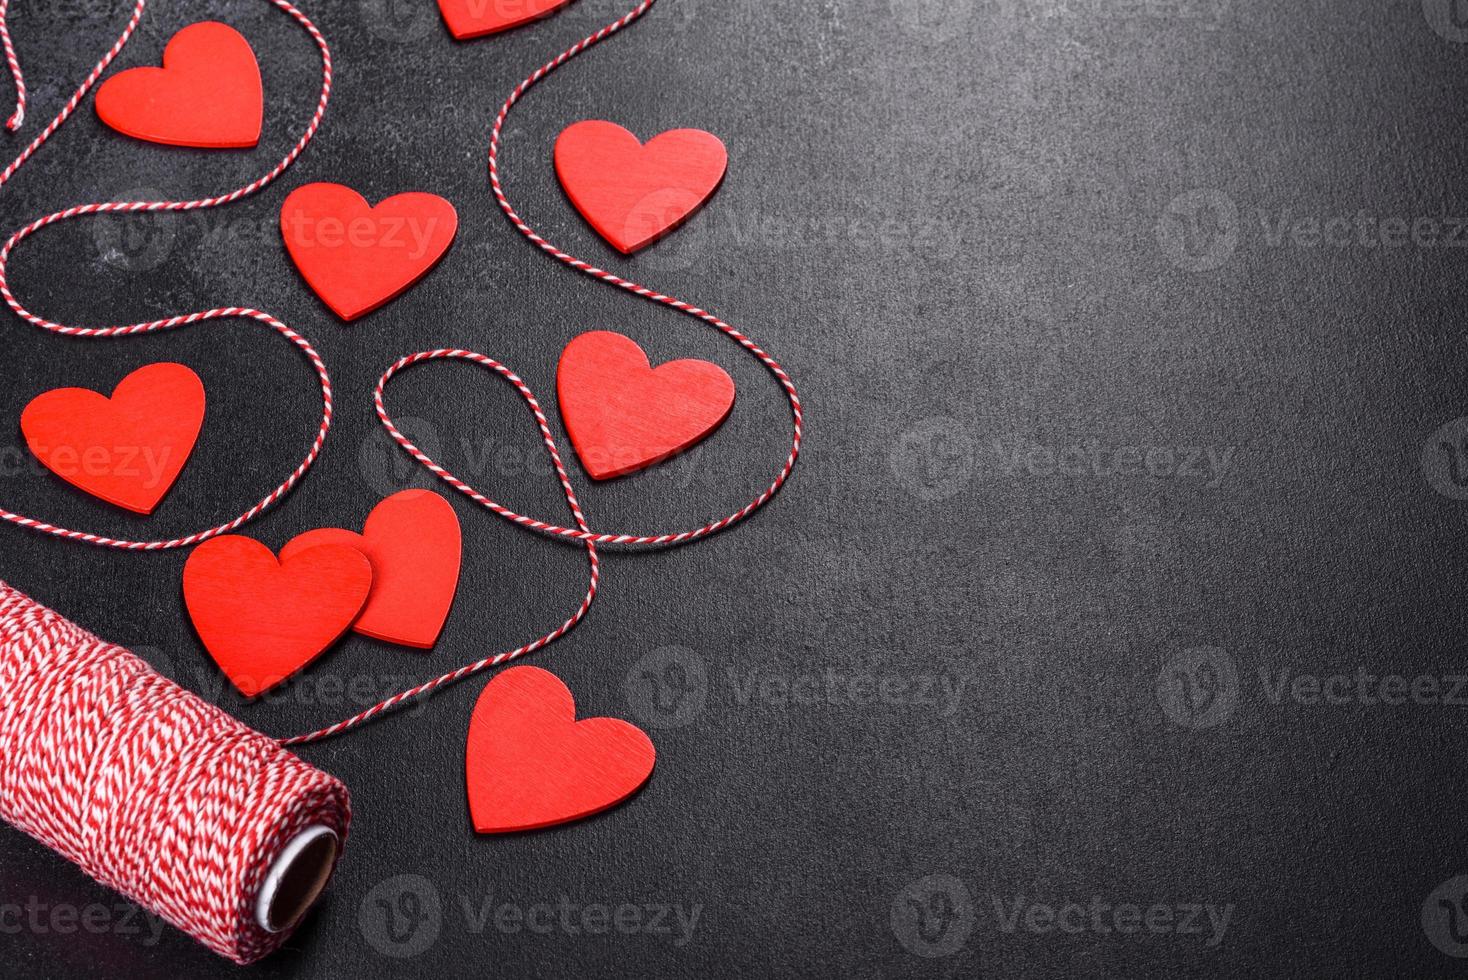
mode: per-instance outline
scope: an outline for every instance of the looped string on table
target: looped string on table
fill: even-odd
[[[402,704],[440,688],[545,647],[570,632],[587,614],[597,594],[600,574],[599,556],[594,541],[583,540],[589,563],[589,583],[585,595],[572,615],[554,629],[527,644],[477,661],[393,696],[345,720],[316,731],[282,740],[280,744],[288,746],[318,741],[352,729]],[[543,410],[528,385],[506,366],[484,355],[464,350],[435,350],[404,357],[390,367],[379,382],[375,396],[379,415],[386,421],[387,417],[383,404],[383,392],[389,380],[406,367],[432,360],[453,359],[468,361],[493,370],[512,384],[528,405],[538,424],[543,442],[551,459],[576,525],[583,531],[590,531]],[[468,489],[469,493],[488,507],[494,503]]]
[[[519,515],[486,501],[481,502],[508,519],[544,534],[607,544],[664,546],[679,544],[713,534],[741,520],[769,501],[787,481],[800,454],[803,426],[802,406],[792,381],[777,361],[734,327],[705,310],[623,278],[570,255],[541,237],[515,211],[501,187],[498,159],[502,129],[510,111],[528,90],[580,53],[628,26],[646,13],[657,0],[644,0],[626,15],[579,42],[523,80],[502,105],[492,130],[489,158],[490,181],[496,200],[513,225],[532,243],[557,260],[589,276],[712,325],[740,345],[763,364],[779,382],[789,402],[793,420],[792,444],[786,460],[769,487],[743,508],[727,516],[690,531],[656,534],[598,533],[558,526]],[[383,421],[392,437],[418,460],[451,485],[473,496],[471,492],[414,446],[384,417]]]
[[[323,408],[320,425],[304,459],[283,483],[238,517],[215,527],[167,540],[133,541],[63,528],[0,508],[0,519],[44,533],[99,546],[131,550],[162,550],[186,547],[234,531],[280,501],[294,488],[318,457],[333,420],[332,384],[323,360],[309,341],[269,313],[249,307],[231,306],[119,326],[87,328],[64,325],[32,313],[15,298],[8,281],[8,263],[13,249],[32,233],[56,223],[81,216],[118,212],[190,211],[227,205],[257,192],[280,176],[300,155],[315,134],[326,111],[332,84],[332,63],[328,43],[310,19],[287,0],[269,0],[275,6],[292,17],[316,43],[322,60],[322,84],[314,112],[302,135],[281,161],[262,177],[225,194],[193,200],[108,202],[78,205],[41,217],[12,234],[0,249],[0,295],[15,314],[43,330],[70,337],[109,338],[164,331],[217,319],[247,319],[263,323],[297,347],[309,362],[320,382]],[[139,0],[122,34],[75,91],[61,111],[9,166],[0,172],[1,187],[58,128],[69,117],[134,32],[147,0]],[[24,91],[4,20],[7,0],[0,0],[0,36],[20,93]],[[23,116],[23,96],[16,111]]]
[[[498,162],[501,133],[509,111],[531,87],[571,59],[639,19],[657,0],[644,0],[628,14],[577,43],[520,83],[502,106],[491,132],[489,170],[493,192],[503,211],[518,230],[543,251],[583,273],[711,324],[741,345],[771,371],[786,393],[794,419],[791,451],[771,485],[746,506],[728,516],[691,531],[650,535],[594,532],[588,527],[546,418],[532,391],[513,371],[487,355],[459,349],[432,350],[406,356],[388,368],[379,381],[374,397],[378,418],[394,440],[432,473],[488,510],[516,524],[555,537],[577,541],[586,547],[590,564],[590,581],[586,594],[574,613],[555,629],[522,646],[487,657],[398,694],[358,714],[326,728],[282,740],[283,745],[297,745],[324,739],[348,731],[410,700],[545,647],[569,632],[584,618],[597,593],[599,578],[598,544],[664,546],[680,544],[712,535],[747,517],[771,499],[788,479],[799,455],[802,433],[802,408],[794,385],[780,365],[754,342],[713,314],[605,271],[572,256],[541,238],[513,209],[501,186]],[[495,371],[511,383],[532,410],[577,525],[573,529],[521,515],[486,496],[431,459],[396,427],[385,405],[385,387],[399,372],[413,365],[444,359],[469,361]]]

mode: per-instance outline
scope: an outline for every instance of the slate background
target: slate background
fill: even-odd
[[[1431,676],[1447,691],[1464,667],[1465,453],[1462,240],[1466,39],[1451,3],[1233,0],[822,0],[800,4],[663,0],[641,24],[558,73],[512,115],[504,160],[509,196],[550,241],[727,316],[783,360],[809,405],[809,449],[787,491],[749,523],[694,548],[607,558],[604,593],[582,629],[535,659],[569,681],[584,712],[632,718],[658,743],[656,776],[630,804],[577,826],[507,839],[473,835],[464,803],[463,736],[480,680],[443,693],[425,707],[304,753],[348,782],[358,818],[330,896],[284,951],[250,971],[260,977],[433,975],[638,976],[1448,976],[1461,969],[1441,897],[1463,904],[1462,704],[1379,704],[1355,675]],[[374,379],[400,353],[458,344],[503,358],[548,400],[560,347],[589,327],[628,332],[658,360],[697,355],[723,364],[740,386],[736,413],[699,453],[647,474],[580,492],[598,529],[680,529],[735,509],[767,483],[783,455],[789,420],[776,385],[716,332],[572,274],[527,246],[496,211],[485,178],[486,133],[503,96],[532,68],[624,11],[628,0],[581,0],[547,21],[497,38],[454,44],[427,0],[310,4],[339,71],[326,124],[297,166],[256,198],[196,216],[67,222],[23,245],[12,261],[13,288],[34,311],[89,326],[238,303],[273,311],[320,346],[339,390],[339,421],[315,470],[285,504],[248,529],[273,547],[316,525],[355,525],[381,495],[424,479],[394,454],[369,410]],[[582,556],[456,501],[470,543],[461,592],[444,641],[427,656],[352,638],[270,703],[247,705],[222,685],[186,623],[178,585],[185,554],[112,554],[0,526],[0,575],[271,733],[296,733],[358,709],[322,681],[359,684],[359,701],[538,635],[569,613],[584,587]],[[212,401],[197,456],[153,520],[124,517],[31,468],[15,423],[0,424],[0,504],[67,525],[142,537],[178,534],[239,513],[293,468],[314,430],[318,391],[295,350],[255,324],[217,323],[159,337],[87,343],[45,335],[12,318],[0,373],[0,415],[57,385],[106,387],[143,362],[179,359],[203,375]],[[299,134],[319,83],[315,49],[292,21],[264,2],[156,0],[118,65],[154,64],[172,32],[208,15],[240,28],[262,56],[267,134],[255,152],[197,152],[139,144],[102,129],[88,105],[0,196],[8,227],[77,201],[218,193],[263,173]],[[289,267],[274,222],[285,194],[318,178],[345,181],[374,199],[413,188],[448,196],[463,222],[448,259],[409,295],[350,327],[335,322]],[[726,139],[733,167],[711,207],[679,234],[630,261],[611,254],[564,202],[549,161],[555,133],[582,117],[609,117],[642,134],[698,125]],[[10,977],[241,975],[170,928],[156,935],[39,845],[8,828],[0,840],[0,956]],[[434,366],[407,375],[392,392],[393,408],[486,491],[529,513],[561,519],[565,503],[539,465],[533,424],[507,385],[465,366]],[[17,4],[11,24],[33,91],[33,135],[118,31],[123,3],[40,0]],[[693,934],[476,931],[479,911],[562,902],[700,911]],[[1093,903],[1228,908],[1225,934],[1131,933],[1005,925],[1011,909]],[[104,934],[58,934],[49,910],[106,905]],[[1310,678],[1351,677],[1337,704],[1307,703]],[[1187,461],[1207,450],[1228,466],[1201,474]],[[922,704],[929,683],[958,695]]]

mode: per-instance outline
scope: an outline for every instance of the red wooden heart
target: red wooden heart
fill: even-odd
[[[253,698],[298,671],[343,635],[365,604],[372,582],[372,568],[367,558],[352,547],[339,544],[321,545],[278,561],[265,545],[245,536],[224,536],[204,542],[189,556],[182,578],[186,606],[203,645],[239,691]]]
[[[259,140],[263,116],[263,91],[258,64],[248,41],[238,32],[223,23],[208,21],[193,24],[177,32],[165,47],[162,67],[141,67],[123,71],[105,81],[96,93],[96,111],[104,123],[127,136],[162,144],[209,148],[253,147]]]
[[[570,0],[438,0],[439,11],[455,39],[466,40],[510,29],[549,15],[570,2]]]
[[[648,735],[630,723],[609,717],[576,721],[573,695],[554,674],[532,666],[510,668],[494,678],[481,694],[470,722],[466,755],[468,794],[472,819],[479,833],[494,833],[532,830],[574,821],[608,809],[631,796],[651,775],[657,753]]]
[[[624,254],[631,254],[653,243],[679,226],[711,196],[721,182],[728,166],[725,145],[714,135],[694,128],[663,132],[644,145],[631,133],[612,122],[589,120],[572,125],[559,134],[554,153],[556,172],[571,202],[598,233]]]
[[[291,193],[283,203],[280,215],[281,232],[290,256],[310,287],[342,320],[351,321],[374,310],[404,292],[427,273],[445,253],[457,232],[457,214],[450,202],[430,193],[412,192],[391,196],[373,207],[351,187],[325,182],[304,185]]]
[[[435,646],[453,602],[459,580],[462,542],[460,526],[452,505],[440,495],[429,490],[411,489],[396,494],[380,502],[368,517],[362,534],[333,528],[310,531],[293,539],[281,551],[282,562],[320,544],[344,544],[355,548],[368,558],[373,568],[373,581],[367,603],[352,628],[355,632],[388,642],[427,650]]]
[[[205,415],[205,392],[199,377],[184,365],[158,362],[141,368],[124,378],[109,397],[83,388],[56,389],[34,398],[21,414],[21,430],[32,453],[54,474],[95,497],[137,513],[149,515],[177,480],[197,441]]]
[[[563,422],[585,470],[594,479],[603,480],[635,472],[670,457],[699,442],[721,424],[731,411],[735,396],[734,382],[723,369],[709,362],[693,359],[673,361],[652,369],[645,353],[633,340],[615,332],[595,331],[578,336],[565,347],[558,366],[557,389]]]

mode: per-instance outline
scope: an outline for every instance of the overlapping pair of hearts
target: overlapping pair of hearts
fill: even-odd
[[[462,544],[457,521],[447,501],[430,491],[411,491],[382,501],[359,533],[328,527],[289,541],[277,558],[265,545],[243,536],[217,537],[196,549],[184,572],[187,607],[205,646],[242,693],[257,695],[302,668],[349,630],[420,649],[433,646],[453,603]],[[572,820],[616,803],[639,787],[651,772],[655,752],[644,733],[614,718],[576,722],[570,691],[545,670],[523,667],[503,672],[486,688],[471,722],[468,757],[471,809],[481,831],[528,829]],[[29,404],[21,422],[28,445],[54,473],[97,497],[142,514],[151,513],[180,475],[204,425],[205,391],[198,376],[180,364],[153,364],[123,378],[110,397],[78,388],[48,392]],[[725,371],[707,361],[675,361],[653,369],[641,348],[620,334],[597,330],[575,338],[562,352],[556,382],[564,423],[586,472],[597,480],[626,475],[665,459],[706,437],[732,409],[735,386]],[[356,319],[393,300],[430,272],[452,244],[458,221],[451,203],[431,193],[404,193],[372,206],[352,188],[323,182],[297,188],[282,205],[281,228],[287,250],[307,284],[344,322]],[[573,206],[616,249],[630,255],[670,233],[706,202],[722,181],[728,157],[720,140],[699,130],[668,131],[645,144],[614,123],[592,120],[566,128],[555,144],[555,170]],[[246,39],[225,25],[206,21],[181,30],[165,48],[162,67],[124,70],[100,86],[95,104],[100,119],[122,134],[157,143],[223,149],[257,145],[265,113],[258,63]],[[457,38],[480,36],[551,12],[567,3],[526,0],[511,17],[473,0],[439,0],[446,21]],[[145,453],[155,465],[135,465]]]
[[[427,490],[407,490],[386,498],[373,509],[360,533],[331,527],[309,531],[290,540],[277,556],[257,540],[237,535],[213,539],[193,551],[182,576],[185,601],[199,637],[231,682],[245,695],[256,696],[301,670],[349,630],[386,642],[427,650],[436,643],[452,607],[460,576],[462,536],[454,509],[441,495]],[[555,675],[535,667],[515,667],[497,675],[482,694],[471,718],[466,748],[466,773],[471,815],[478,831],[485,833],[531,830],[572,821],[611,807],[636,791],[651,775],[656,751],[644,732],[619,718],[576,719],[572,693]]]

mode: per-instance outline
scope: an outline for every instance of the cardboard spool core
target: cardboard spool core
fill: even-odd
[[[340,840],[332,828],[316,825],[301,832],[284,847],[273,863],[262,886],[256,905],[256,919],[261,928],[271,933],[279,933],[294,926],[314,904],[321,894],[330,878],[339,850]]]

